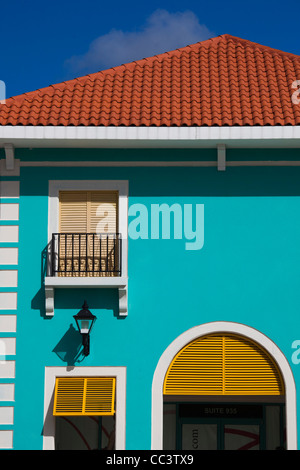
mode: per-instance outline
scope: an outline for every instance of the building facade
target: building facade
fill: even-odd
[[[0,108],[1,177],[0,194],[0,449],[121,449],[132,450],[273,449],[298,449],[300,367],[299,214],[300,188],[300,107],[296,82],[300,72],[300,57],[226,35],[171,52],[9,99]],[[79,333],[74,316],[82,310],[97,317],[89,334],[89,354],[84,355],[83,344],[87,337],[87,320]]]

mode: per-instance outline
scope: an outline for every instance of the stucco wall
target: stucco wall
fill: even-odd
[[[300,260],[300,188],[299,184],[300,168],[228,168],[224,173],[212,168],[77,168],[21,167],[20,180],[18,294],[17,324],[16,387],[14,410],[14,449],[42,449],[44,391],[44,374],[46,366],[127,366],[126,449],[149,449],[151,438],[151,390],[153,375],[160,357],[171,342],[189,328],[213,321],[227,321],[241,323],[255,328],[275,342],[290,363],[298,391],[300,366],[292,362],[293,342],[300,339],[300,292],[299,288]],[[140,204],[147,209],[149,216],[149,235],[151,226],[151,204],[179,204],[183,210],[186,204],[204,205],[204,246],[198,250],[186,250],[186,239],[164,239],[128,239],[128,318],[118,318],[118,292],[113,289],[58,289],[55,294],[55,313],[53,318],[46,318],[44,309],[43,264],[43,252],[47,244],[48,218],[48,181],[61,179],[129,180],[129,210],[135,204]],[[99,151],[89,152],[76,150],[74,159],[113,158],[117,160],[168,159],[191,160],[197,158],[207,160],[213,156],[212,151],[142,151],[106,151],[105,155]],[[85,298],[97,319],[91,338],[91,354],[80,363],[74,363],[74,356],[80,342],[80,336],[75,330],[73,316],[82,306]],[[18,151],[18,158],[28,160],[73,159],[71,150]],[[270,159],[270,151],[240,151],[231,151],[231,157],[238,159]],[[272,159],[279,159],[287,154],[283,151],[272,152]],[[289,159],[297,158],[299,152],[291,150]],[[129,216],[129,225],[135,217]]]

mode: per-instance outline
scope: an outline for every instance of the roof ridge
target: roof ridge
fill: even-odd
[[[256,47],[275,53],[282,54],[286,56],[290,56],[300,60],[300,55],[288,52],[275,48],[268,46],[246,39],[230,35],[231,34],[225,34],[221,36],[223,37],[227,37],[227,39],[230,39],[236,42],[237,42],[254,47]]]

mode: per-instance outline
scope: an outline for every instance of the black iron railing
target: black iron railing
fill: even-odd
[[[121,235],[112,233],[101,234],[97,233],[56,233],[52,235],[49,260],[51,265],[49,272],[49,276],[121,276]]]

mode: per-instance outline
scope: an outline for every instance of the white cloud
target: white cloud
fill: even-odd
[[[196,15],[190,11],[171,13],[165,10],[158,9],[147,20],[145,25],[138,31],[131,32],[113,29],[107,34],[98,37],[91,43],[88,51],[84,54],[80,56],[74,56],[66,61],[67,68],[75,72],[81,72],[90,73],[119,65],[153,55],[172,50],[210,38],[214,35],[205,25],[200,24]]]

